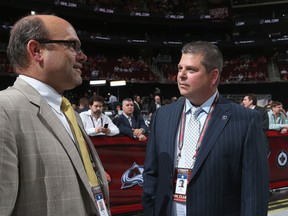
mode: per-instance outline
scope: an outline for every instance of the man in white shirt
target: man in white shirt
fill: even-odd
[[[113,136],[119,134],[119,130],[117,126],[113,123],[109,116],[106,115],[102,113],[103,109],[104,99],[102,96],[97,95],[92,97],[89,101],[89,110],[81,113],[79,114],[82,120],[84,127],[84,128],[88,135],[93,136],[105,135],[109,136]]]

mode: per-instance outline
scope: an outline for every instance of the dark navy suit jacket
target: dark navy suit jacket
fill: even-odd
[[[267,109],[263,107],[255,106],[255,107],[254,109],[260,112],[262,116],[263,126],[263,130],[268,130],[269,126],[269,119],[267,111]]]
[[[120,134],[127,135],[133,138],[133,130],[131,129],[137,129],[141,128],[144,129],[146,135],[147,132],[148,134],[148,128],[143,119],[142,116],[134,116],[131,118],[132,122],[132,127],[129,122],[129,121],[125,115],[123,114],[119,115],[121,116],[115,118],[113,121],[115,125],[119,128]]]
[[[224,99],[220,96],[219,100],[213,112],[201,146],[192,172],[192,176],[187,188],[187,216],[267,216],[269,193],[269,180],[267,155],[264,143],[265,139],[262,127],[261,115],[256,110],[248,109]],[[183,110],[184,98],[169,105],[163,106],[156,111],[151,128],[146,151],[146,157],[143,175],[144,180],[143,191],[143,203],[145,215],[153,216],[154,215],[160,216],[171,215],[172,205],[173,183],[173,179],[175,163],[174,158],[176,150],[176,137],[182,110]]]

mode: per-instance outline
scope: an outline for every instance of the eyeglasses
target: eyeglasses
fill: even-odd
[[[58,43],[62,44],[71,49],[71,48],[75,51],[77,55],[81,53],[82,52],[83,52],[81,48],[81,46],[79,42],[75,40],[56,40],[40,39],[36,39],[37,42],[44,44],[54,43]]]

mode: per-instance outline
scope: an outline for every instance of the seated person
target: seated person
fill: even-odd
[[[79,101],[79,105],[76,109],[76,113],[77,111],[80,115],[81,112],[88,111],[89,109],[89,102],[88,98],[82,97],[82,99],[81,97]]]
[[[102,113],[103,109],[104,99],[102,96],[97,95],[92,97],[89,101],[89,108],[91,108],[87,111],[82,112],[79,114],[82,120],[84,127],[84,128],[88,135],[93,136],[105,135],[109,136],[113,136],[119,134],[119,129],[112,121],[109,116],[106,115]]]
[[[277,101],[273,101],[271,104],[271,110],[268,111],[269,123],[269,129],[272,130],[276,130],[281,132],[282,133],[287,133],[288,129],[288,120],[284,113],[283,112],[283,106],[281,102]]]
[[[143,119],[142,116],[133,116],[134,107],[132,98],[127,98],[122,101],[122,107],[123,113],[118,117],[114,119],[114,123],[116,124],[119,129],[121,134],[126,135],[132,138],[137,138],[141,141],[144,141],[148,138],[144,135],[148,132],[148,128]]]

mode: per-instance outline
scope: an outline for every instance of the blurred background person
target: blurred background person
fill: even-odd
[[[269,120],[268,116],[267,109],[263,107],[257,106],[257,96],[255,94],[251,93],[250,93],[245,96],[244,97],[242,103],[244,107],[256,110],[260,112],[262,116],[263,124],[263,130],[268,130],[269,126]]]
[[[118,98],[114,95],[112,93],[108,93],[109,98],[107,103],[109,108],[114,112],[116,111],[116,107],[118,103]]]
[[[262,125],[263,131],[268,130],[269,128],[269,122],[268,111],[266,107],[263,107],[257,106],[257,98],[256,94],[250,93],[245,96],[244,97],[242,103],[243,106],[250,109],[253,109],[261,113],[262,119]],[[267,150],[267,154],[269,157],[271,149],[270,148],[269,141],[266,135],[265,136],[265,143]]]
[[[148,115],[150,120],[153,114],[156,110],[157,109],[160,107],[161,107],[161,99],[159,95],[155,95],[154,97],[154,101],[151,102],[148,109]]]
[[[281,102],[277,101],[273,101],[270,105],[271,109],[268,111],[269,123],[269,129],[272,130],[276,130],[281,132],[279,133],[287,133],[288,131],[288,120],[286,116],[284,115],[283,110],[283,106]]]
[[[177,101],[179,99],[175,96],[173,96],[172,95],[171,100],[172,103]]]
[[[141,114],[142,106],[141,102],[141,98],[140,96],[136,94],[136,95],[133,96],[133,100],[134,98],[133,102],[134,108],[133,115],[136,116],[140,116]]]
[[[88,135],[93,136],[105,135],[110,136],[114,136],[118,134],[119,134],[119,130],[117,126],[113,123],[109,116],[108,116],[103,113],[104,99],[102,96],[93,96],[89,101],[89,110],[84,112],[81,112],[80,115],[82,121],[85,129]]]
[[[88,111],[89,109],[89,102],[88,98],[84,97],[81,97],[79,100],[79,104],[77,108],[76,107],[76,112],[79,113],[83,112],[84,111]]]
[[[131,98],[127,98],[122,101],[122,107],[123,113],[118,117],[114,119],[114,123],[116,124],[119,129],[121,134],[126,135],[132,138],[137,138],[141,141],[144,141],[148,138],[144,135],[148,133],[148,127],[145,123],[142,117],[143,116],[134,116],[133,113],[134,108],[133,101]]]

